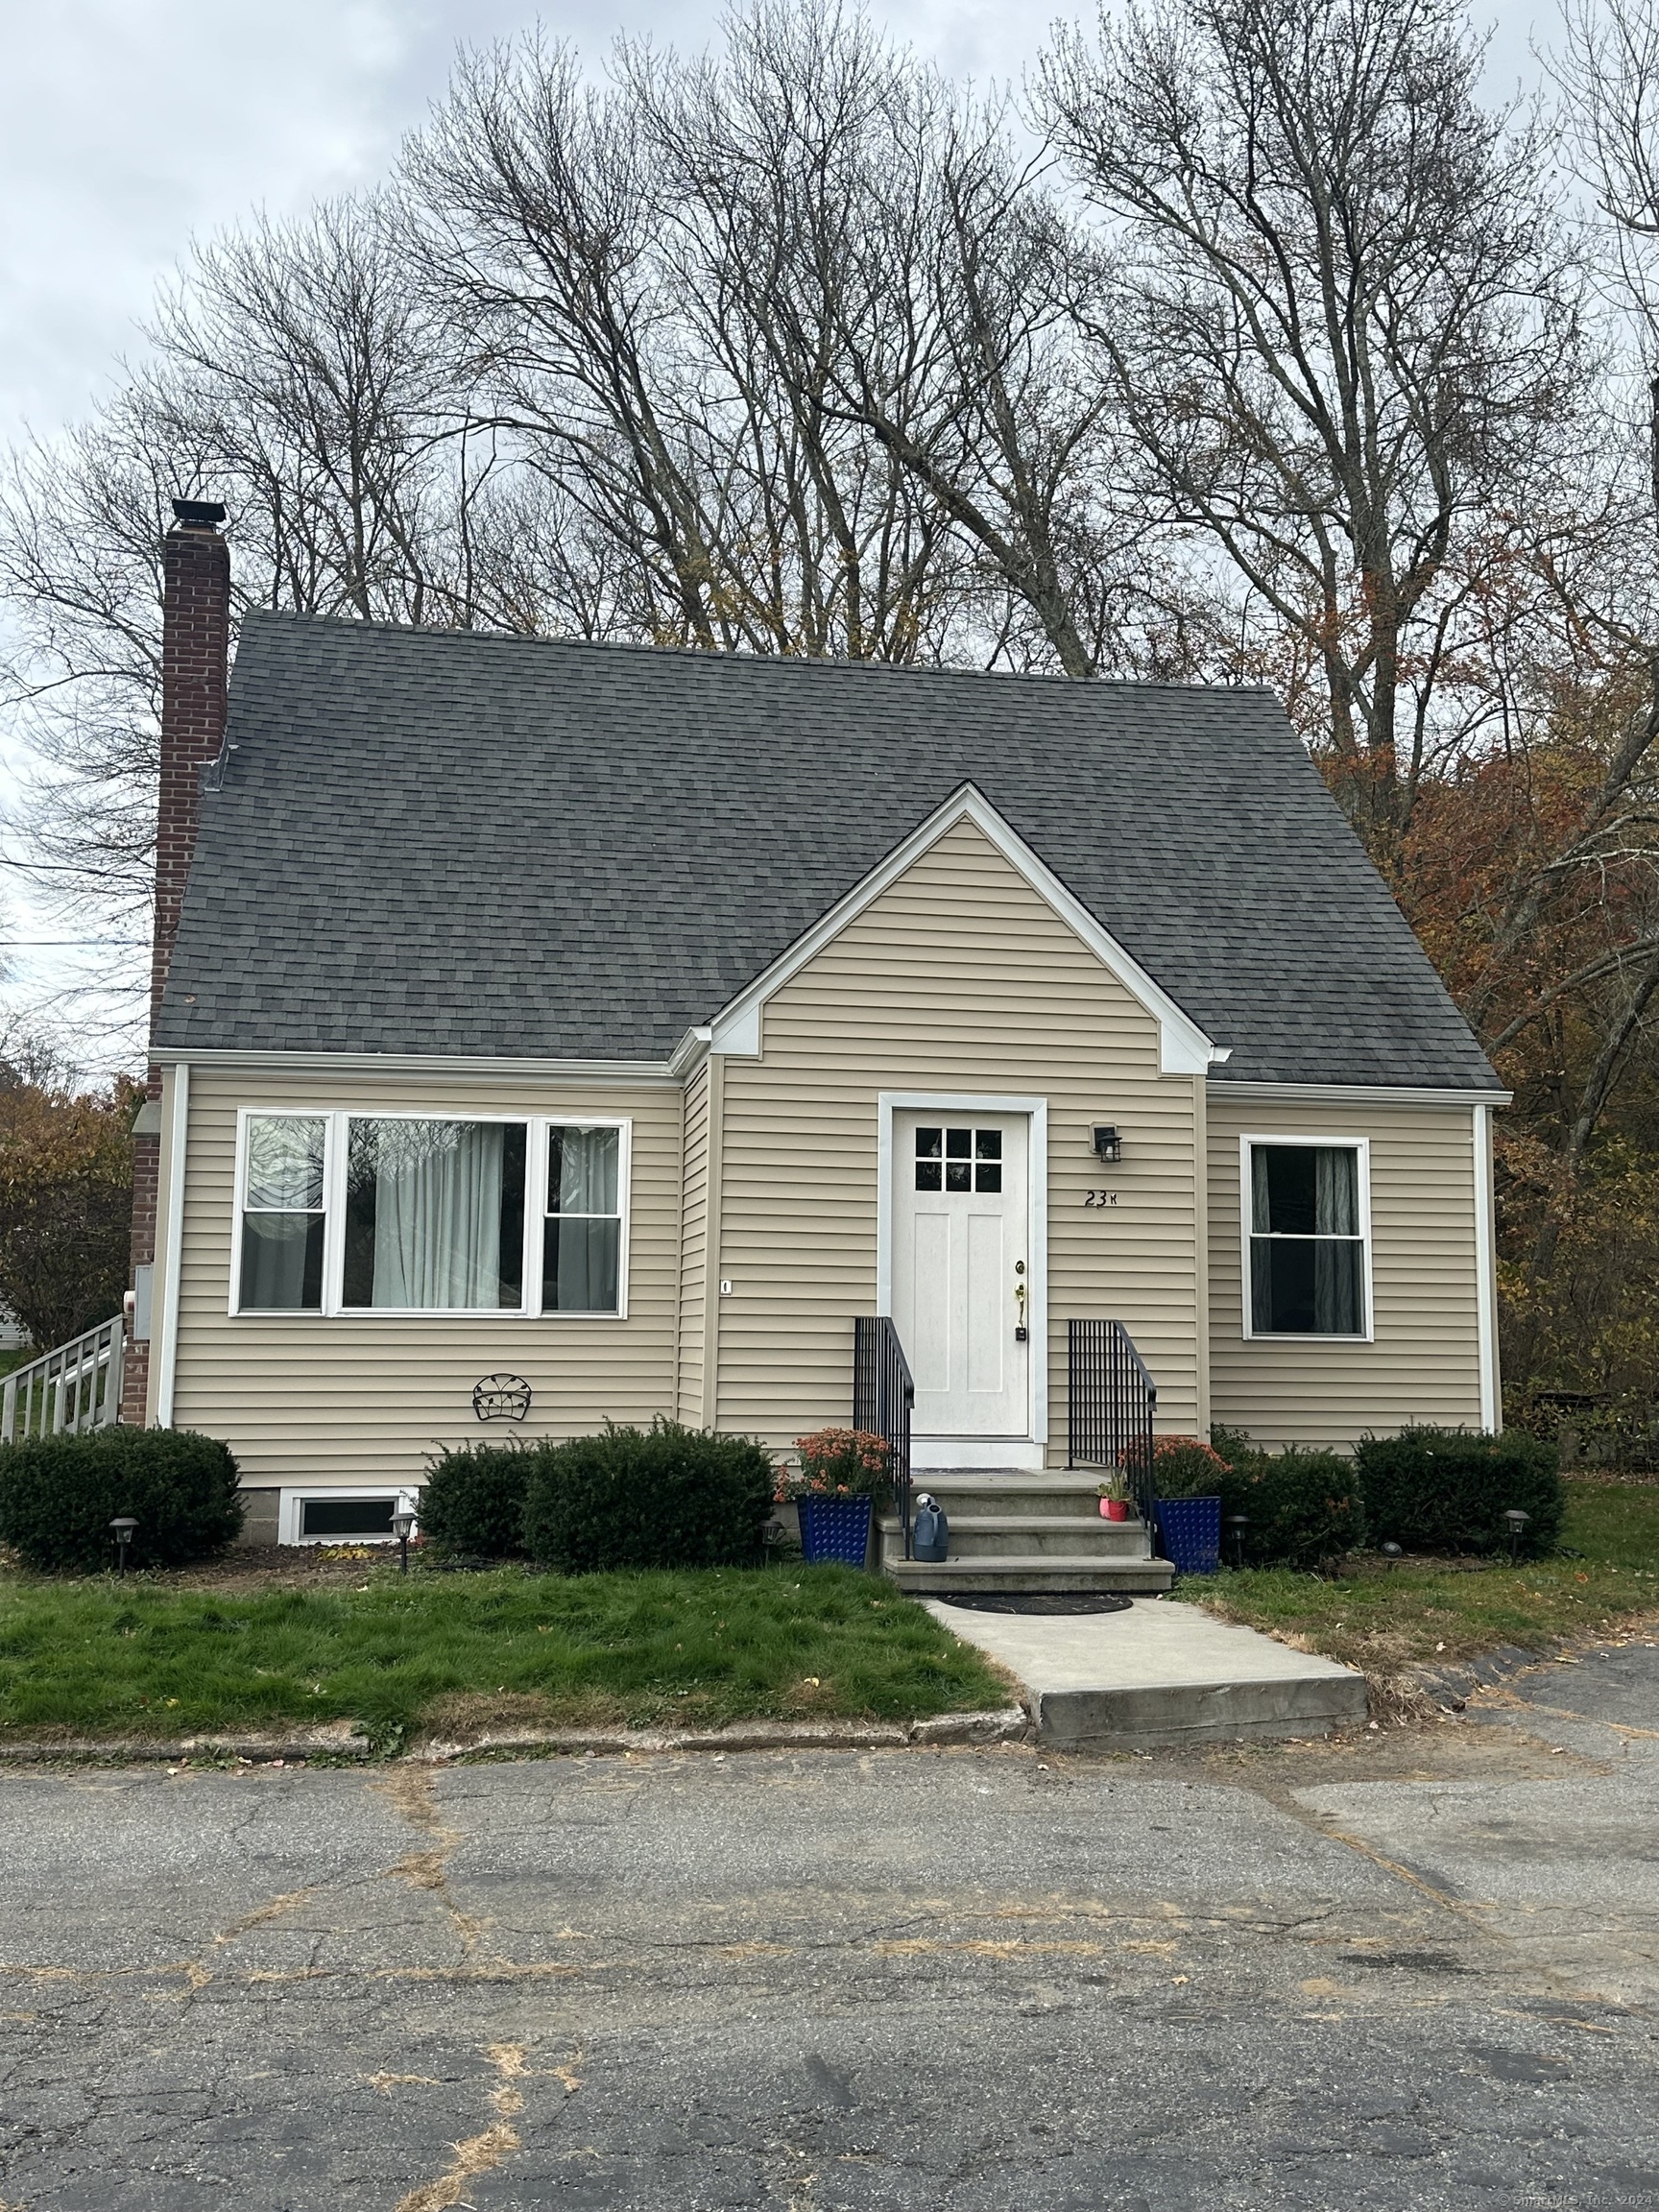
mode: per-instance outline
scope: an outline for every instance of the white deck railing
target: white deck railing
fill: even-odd
[[[0,1403],[0,1444],[33,1436],[103,1428],[118,1421],[122,1395],[124,1323],[119,1314],[79,1337],[37,1358],[6,1377]]]

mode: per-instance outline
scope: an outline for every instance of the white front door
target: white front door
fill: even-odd
[[[1027,1234],[1029,1118],[1022,1114],[896,1111],[893,1122],[893,1315],[917,1385],[913,1428],[921,1437],[1024,1437],[1030,1435],[1030,1347],[1026,1333],[1032,1307]]]

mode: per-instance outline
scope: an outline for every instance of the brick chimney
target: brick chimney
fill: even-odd
[[[153,1032],[176,943],[180,908],[199,828],[202,771],[222,750],[226,725],[230,605],[228,548],[218,531],[227,510],[217,503],[173,499],[175,522],[163,541],[162,642],[159,780],[150,1023]],[[151,1062],[145,1106],[136,1124],[132,1254],[134,1310],[129,1325],[121,1419],[144,1424],[149,1375],[149,1320],[156,1244],[160,1146],[160,1070]]]

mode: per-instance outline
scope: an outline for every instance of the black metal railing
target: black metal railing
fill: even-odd
[[[1153,1443],[1156,1387],[1126,1329],[1118,1321],[1072,1318],[1068,1330],[1068,1466],[1101,1467],[1123,1479],[1149,1531],[1153,1529]]]
[[[890,1448],[893,1495],[902,1523],[904,1559],[911,1557],[911,1486],[910,1443],[915,1383],[897,1330],[890,1316],[855,1316],[853,1406],[854,1428],[882,1437]]]

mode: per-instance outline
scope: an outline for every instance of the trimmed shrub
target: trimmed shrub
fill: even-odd
[[[504,1444],[482,1443],[444,1451],[431,1458],[419,1508],[422,1539],[443,1552],[498,1557],[520,1556],[524,1551],[524,1512],[533,1465],[551,1446],[520,1439]]]
[[[1236,1439],[1228,1437],[1232,1463],[1221,1486],[1224,1516],[1241,1512],[1248,1517],[1242,1552],[1247,1566],[1278,1565],[1307,1570],[1359,1548],[1365,1540],[1366,1513],[1355,1459],[1331,1451],[1293,1449],[1275,1455],[1240,1447]],[[1223,1526],[1223,1561],[1233,1561],[1233,1545]]]
[[[0,1541],[15,1550],[29,1567],[41,1572],[97,1573],[111,1567],[117,1554],[108,1524],[119,1515],[136,1519],[128,1563],[134,1567],[176,1565],[211,1555],[231,1542],[241,1529],[244,1512],[235,1459],[225,1443],[199,1432],[115,1426],[86,1433],[38,1437],[0,1448]]]
[[[535,1455],[524,1514],[526,1549],[539,1564],[572,1574],[622,1569],[754,1565],[761,1558],[761,1531],[773,1516],[776,1471],[770,1455],[753,1440],[697,1432],[660,1418],[649,1431],[608,1425],[604,1432],[545,1449]]]
[[[1530,1515],[1520,1548],[1525,1556],[1536,1556],[1555,1549],[1566,1505],[1555,1447],[1520,1430],[1508,1429],[1500,1435],[1416,1427],[1390,1437],[1364,1436],[1356,1455],[1369,1523],[1376,1539],[1397,1541],[1406,1551],[1493,1553],[1508,1551],[1509,1535],[1502,1515],[1516,1507]]]

